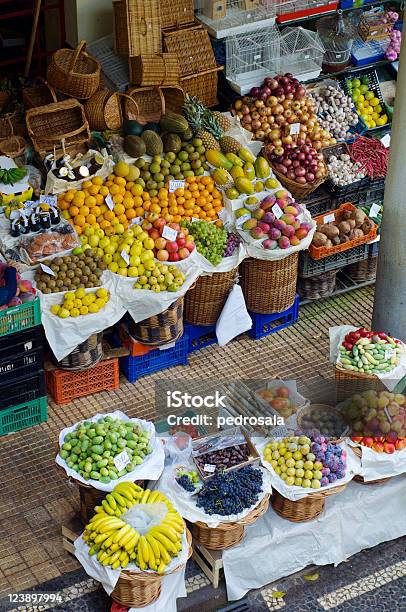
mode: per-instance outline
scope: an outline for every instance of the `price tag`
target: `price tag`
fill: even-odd
[[[113,210],[115,205],[110,194],[108,194],[105,199],[105,202],[109,209],[112,210]]]
[[[162,233],[162,237],[170,241],[175,241],[177,237],[177,230],[174,229],[167,226],[164,226]]]
[[[41,263],[40,266],[44,272],[50,275],[55,276],[56,276],[54,272],[51,268],[46,265]]]
[[[243,215],[236,220],[236,227],[237,229],[241,229],[244,223],[251,218],[251,215],[247,213]]]
[[[126,263],[128,266],[130,261],[129,254],[124,250],[122,250],[120,255]]]
[[[389,360],[390,359],[394,356],[396,355],[396,350],[393,348],[391,347],[385,350],[385,360]]]
[[[372,218],[376,217],[377,215],[381,210],[381,205],[374,203],[371,207],[369,213],[369,217]]]
[[[28,209],[32,207],[33,207],[36,203],[33,201],[28,200],[23,203],[23,209],[27,210]]]
[[[116,468],[119,472],[123,470],[130,462],[130,459],[128,455],[126,450],[123,450],[122,452],[117,455],[114,459],[114,464]]]
[[[300,133],[300,123],[294,123],[290,125],[290,135],[296,135]]]
[[[386,134],[380,139],[383,145],[387,148],[390,146],[391,139],[391,135],[390,134]]]
[[[169,183],[169,192],[171,193],[177,190],[178,189],[183,189],[185,186],[185,181],[183,180],[170,180]]]
[[[323,223],[326,224],[330,223],[335,221],[335,214],[333,213],[326,215],[323,218]]]
[[[57,196],[53,195],[40,195],[40,197],[39,202],[51,206],[56,206],[57,204]]]
[[[191,222],[193,223],[201,220],[198,218],[192,217]]]
[[[274,204],[271,209],[276,218],[278,219],[284,214],[283,211],[278,204]]]
[[[216,466],[212,464],[205,464],[203,470],[204,471],[210,473],[214,473],[216,470]]]
[[[143,218],[139,216],[133,219],[130,224],[130,227],[134,225],[141,225],[143,221]]]

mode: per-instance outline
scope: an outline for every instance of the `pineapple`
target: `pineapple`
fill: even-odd
[[[213,135],[216,140],[219,140],[223,134],[223,130],[217,120],[213,113],[207,108],[203,116],[202,124],[202,128],[209,132]]]
[[[202,126],[202,118],[204,113],[207,109],[196,97],[186,94],[183,109],[183,113],[189,124],[193,132],[196,133]]]
[[[200,138],[202,141],[202,143],[206,150],[212,149],[220,151],[220,147],[219,143],[213,135],[209,132],[203,129],[199,129],[196,134],[196,138]]]
[[[223,136],[219,139],[219,143],[221,150],[224,154],[228,153],[232,153],[237,154],[238,152],[242,147],[242,145],[234,138],[230,136]]]
[[[212,113],[216,119],[221,128],[222,128],[223,132],[227,132],[231,127],[231,122],[229,118],[224,115],[219,111],[213,111]]]

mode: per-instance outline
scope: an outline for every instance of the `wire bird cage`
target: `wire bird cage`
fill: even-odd
[[[319,36],[317,33],[303,28],[299,27],[287,27],[281,32],[280,53],[280,62],[279,69],[281,73],[291,73],[298,79],[304,81],[310,80],[319,77],[321,70],[325,49]]]
[[[260,84],[265,77],[276,74],[279,70],[280,48],[280,44],[281,40],[279,31],[274,25],[251,33],[228,37],[226,40],[226,77],[231,87],[238,93],[242,94],[247,93],[254,86]]]
[[[195,0],[195,6],[197,17],[205,26],[208,30],[210,35],[218,39],[249,32],[275,24],[276,12],[279,0],[261,0]]]
[[[278,24],[288,21],[305,17],[319,14],[321,15],[336,9],[338,5],[337,0],[278,0],[277,17]],[[273,2],[275,0],[262,0],[268,4]]]

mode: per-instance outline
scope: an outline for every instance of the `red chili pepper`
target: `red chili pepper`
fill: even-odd
[[[380,332],[375,335],[378,335],[381,339],[385,339],[386,340],[387,338],[387,334],[383,332]]]
[[[351,351],[352,351],[353,347],[353,346],[354,345],[349,342],[344,342],[343,345],[346,350]]]

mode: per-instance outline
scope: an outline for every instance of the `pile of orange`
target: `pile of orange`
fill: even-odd
[[[168,222],[179,222],[183,219],[190,220],[194,218],[210,221],[217,219],[222,206],[221,192],[216,189],[213,179],[209,176],[193,176],[185,178],[185,187],[170,194],[167,188],[161,188],[156,197],[150,197],[149,193],[144,192],[141,185],[133,181],[128,181],[123,177],[112,174],[104,180],[97,176],[90,180],[85,180],[82,184],[80,190],[69,190],[61,194],[58,199],[58,205],[61,211],[61,215],[72,224],[79,235],[83,233],[86,227],[101,228],[107,236],[124,232],[135,217],[142,217],[149,212],[155,213],[162,217]],[[110,194],[115,207],[111,210],[105,203],[105,199]]]

